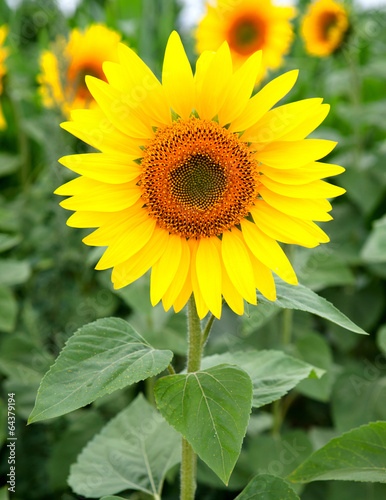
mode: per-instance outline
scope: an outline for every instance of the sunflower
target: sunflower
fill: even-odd
[[[199,53],[206,51],[216,51],[225,40],[229,43],[233,64],[236,70],[255,52],[259,50],[263,51],[262,62],[256,81],[261,80],[265,74],[267,69],[277,69],[282,63],[282,58],[289,50],[293,37],[293,32],[290,20],[295,14],[295,10],[291,7],[281,7],[273,5],[271,0],[240,0],[236,2],[229,2],[229,0],[217,0],[217,6],[207,5],[207,13],[200,23],[196,33],[196,46]]]
[[[0,26],[0,96],[2,93],[3,88],[2,83],[2,79],[6,72],[6,69],[4,63],[8,55],[8,50],[3,45],[8,32],[8,29],[6,25]],[[6,123],[2,112],[1,105],[0,108],[0,130],[2,130],[6,127]]]
[[[307,52],[313,55],[321,57],[325,57],[336,51],[342,45],[349,26],[348,14],[343,5],[332,0],[319,0],[314,3],[309,5],[307,12],[303,19],[301,29],[301,34],[304,40]]]
[[[106,61],[118,62],[118,45],[121,38],[119,34],[101,25],[92,25],[83,33],[76,29],[72,30],[68,42],[61,37],[57,38],[51,50],[42,52],[40,61],[41,73],[38,77],[43,104],[48,108],[57,107],[61,109],[65,116],[69,117],[72,109],[94,107],[94,101],[85,83],[85,75],[92,75],[101,79],[106,80],[101,65]]]
[[[83,240],[87,245],[107,247],[95,269],[113,268],[112,281],[116,289],[131,284],[151,268],[151,302],[155,306],[161,299],[166,310],[173,306],[176,312],[182,309],[193,292],[200,319],[210,311],[217,317],[221,316],[222,296],[236,313],[243,314],[244,300],[256,305],[256,288],[270,300],[276,299],[272,270],[287,283],[297,284],[296,276],[278,241],[312,247],[330,239],[313,221],[328,221],[331,204],[325,199],[342,194],[344,190],[319,179],[343,172],[343,168],[317,161],[332,151],[336,143],[328,140],[305,139],[326,117],[330,108],[319,99],[307,99],[271,109],[295,84],[299,71],[291,71],[275,79],[250,99],[261,61],[261,52],[253,54],[238,71],[233,72],[229,45],[225,42],[216,53],[205,52],[198,60],[194,77],[178,33],[172,32],[167,45],[161,84],[151,71],[133,51],[123,44],[119,45],[119,63],[106,62],[103,67],[108,83],[91,76],[86,78],[88,88],[98,104],[93,110],[77,110],[72,113],[72,121],[63,123],[61,127],[102,152],[65,156],[58,161],[80,175],[56,190],[57,194],[71,197],[61,202],[62,207],[76,212],[67,220],[70,227],[98,228]]]

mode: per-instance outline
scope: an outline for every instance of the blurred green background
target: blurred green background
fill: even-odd
[[[56,160],[63,155],[88,151],[85,145],[60,129],[61,112],[43,108],[37,93],[38,56],[59,33],[67,35],[70,28],[100,22],[122,33],[124,42],[134,48],[159,77],[165,45],[171,31],[182,26],[181,35],[193,66],[196,57],[190,19],[181,19],[181,5],[172,0],[86,0],[66,16],[52,0],[22,1],[13,9],[0,0],[0,24],[9,24],[7,69],[1,101],[8,127],[0,134],[0,442],[0,477],[3,485],[8,471],[6,441],[6,394],[16,392],[17,430],[17,494],[11,497],[16,500],[70,500],[82,498],[72,493],[66,482],[70,466],[86,443],[141,390],[151,399],[152,383],[143,383],[100,399],[83,409],[45,423],[25,427],[41,379],[68,339],[79,327],[98,318],[113,315],[126,319],[157,348],[171,348],[177,355],[176,367],[183,368],[185,348],[185,314],[165,313],[160,305],[152,309],[149,299],[149,280],[147,276],[121,291],[113,291],[109,271],[93,271],[101,250],[86,247],[81,240],[88,232],[66,227],[67,212],[61,208],[53,191],[72,176]],[[280,403],[285,422],[277,425],[274,404],[254,412],[242,453],[227,491],[205,465],[200,464],[198,499],[233,499],[255,473],[270,471],[270,465],[280,463],[274,472],[285,476],[312,452],[336,435],[374,420],[386,420],[386,139],[386,8],[362,10],[352,6],[350,37],[339,52],[325,60],[306,56],[302,41],[297,37],[283,67],[268,78],[299,67],[299,81],[286,101],[322,96],[331,106],[331,113],[314,136],[336,140],[339,144],[327,161],[345,166],[346,172],[333,181],[347,189],[347,193],[333,202],[333,220],[324,227],[332,242],[315,249],[295,248],[292,257],[300,281],[328,299],[371,335],[362,337],[305,313],[292,314],[292,343],[283,344],[283,314],[275,305],[249,309],[249,313],[239,318],[225,308],[222,320],[215,323],[207,353],[253,348],[278,348],[328,371],[320,380],[305,380]],[[386,484],[316,482],[299,490],[302,500],[381,500],[386,498]],[[178,486],[173,470],[164,490],[164,499],[178,499]],[[295,444],[299,445],[288,462],[280,461],[281,452]],[[149,499],[142,493],[127,493],[126,498]],[[297,9],[301,15],[307,2],[301,1]],[[0,500],[7,499],[6,489],[0,489]],[[299,19],[294,24],[298,33]]]

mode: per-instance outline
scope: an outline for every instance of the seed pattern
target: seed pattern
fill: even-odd
[[[205,237],[222,234],[225,230],[239,224],[242,218],[246,217],[258,194],[259,179],[258,165],[247,145],[236,135],[221,127],[215,121],[201,120],[193,117],[185,121],[179,120],[172,125],[159,130],[146,149],[141,163],[143,171],[140,182],[143,193],[142,198],[150,215],[156,218],[159,226],[170,232],[187,238],[196,237]]]

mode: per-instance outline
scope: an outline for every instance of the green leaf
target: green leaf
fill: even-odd
[[[385,354],[386,354],[386,324],[385,324],[381,326],[377,332],[377,337],[376,342],[379,349]]]
[[[355,277],[347,264],[342,258],[335,254],[329,246],[323,245],[312,249],[299,247],[295,253],[294,268],[299,281],[305,286],[317,291],[330,286],[349,285],[355,284]]]
[[[8,491],[8,487],[6,486],[0,489],[0,500],[8,500],[9,498]]]
[[[371,263],[386,262],[386,215],[380,219],[374,222],[374,228],[372,232],[366,242],[362,250],[361,255],[364,260]]]
[[[6,285],[10,286],[17,285],[21,284],[27,281],[30,275],[31,271],[29,264],[25,261],[19,261],[8,259],[0,260],[0,285]]]
[[[220,354],[204,358],[202,362],[203,370],[222,363],[234,364],[245,370],[251,378],[253,386],[253,398],[252,405],[257,408],[276,400],[284,395],[302,380],[309,377],[320,377],[325,371],[299,360],[285,354],[281,351],[267,350],[261,351],[252,351]]]
[[[285,480],[279,477],[268,474],[261,474],[254,477],[248,484],[241,494],[237,496],[235,500],[301,500],[298,496]]]
[[[88,498],[97,498],[107,495],[113,495],[127,489],[139,490],[159,498],[165,476],[169,469],[180,461],[180,435],[166,423],[158,412],[140,394],[132,403],[107,424],[97,436],[84,448],[77,461],[71,468],[69,479],[69,484],[75,492]]]
[[[15,326],[18,308],[17,302],[12,292],[9,288],[4,286],[0,286],[0,331],[10,332],[14,330]]]
[[[101,430],[105,423],[102,417],[98,412],[91,410],[84,411],[80,409],[71,415],[72,420],[71,424],[67,429],[63,431],[53,445],[50,455],[50,459],[47,465],[47,471],[49,476],[51,489],[55,491],[65,490],[67,487],[67,480],[71,466],[76,460],[78,455],[90,440]]]
[[[155,386],[155,393],[157,405],[165,419],[178,431],[183,435],[203,461],[227,484],[240,452],[243,439],[245,435],[251,409],[252,391],[252,383],[247,373],[238,367],[224,364],[193,373],[168,376],[158,380]]]
[[[384,359],[379,359],[380,363],[376,362],[373,364],[367,361],[360,365],[357,370],[344,373],[339,377],[334,385],[331,403],[331,411],[333,420],[338,432],[343,432],[370,422],[378,420],[386,420],[386,377],[379,378],[383,373],[385,364]]]
[[[35,406],[29,418],[29,423],[62,415],[86,405],[98,398],[126,386],[155,375],[166,369],[173,356],[173,352],[166,350],[162,351],[153,349],[127,322],[117,318],[108,318],[98,320],[79,329],[69,340],[49,372],[44,376],[39,389]]]
[[[0,156],[0,177],[8,175],[13,173],[17,171],[19,168],[21,164],[21,160],[20,156],[14,155],[7,153],[1,153]]]
[[[329,320],[348,330],[361,334],[367,334],[364,330],[355,324],[328,301],[302,285],[290,285],[275,277],[277,298],[275,302],[268,301],[260,292],[257,292],[258,303],[268,304],[272,304],[281,308],[296,309],[312,313]]]
[[[104,497],[99,500],[127,500],[122,497],[114,496],[104,496]]]
[[[308,379],[301,381],[297,388],[300,393],[318,401],[327,402],[330,397],[333,383],[335,379],[332,362],[332,354],[330,346],[326,340],[322,335],[313,332],[307,333],[297,339],[294,346],[299,358],[326,371],[320,379]]]
[[[344,434],[340,437],[332,439],[327,445],[314,453],[288,477],[292,482],[309,482],[317,480],[340,480],[377,482],[386,483],[386,422],[376,422],[358,428]]]
[[[242,456],[244,467],[249,471],[251,475],[268,473],[276,476],[285,477],[292,472],[314,451],[309,436],[304,431],[298,430],[283,432],[279,435],[263,434],[258,435],[247,440]]]
[[[20,243],[21,239],[22,238],[18,235],[12,235],[4,233],[0,233],[0,252],[3,252],[8,250]]]

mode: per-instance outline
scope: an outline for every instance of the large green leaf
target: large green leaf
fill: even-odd
[[[140,394],[131,404],[106,425],[98,435],[84,448],[77,461],[71,468],[69,479],[69,484],[75,492],[88,498],[99,498],[105,495],[113,495],[127,489],[139,490],[154,496],[160,498],[164,478],[169,469],[180,461],[180,443],[181,439],[178,433],[166,423],[159,413]]]
[[[364,260],[368,262],[386,262],[386,215],[374,223],[374,228],[372,232],[366,242],[362,250],[361,255]]]
[[[6,486],[0,489],[0,500],[7,500],[9,499],[8,490],[7,486]]]
[[[317,480],[337,480],[362,481],[386,483],[386,422],[376,422],[360,427],[331,440],[328,444],[314,453],[288,477],[292,482],[309,482]]]
[[[25,261],[18,261],[10,259],[2,259],[0,262],[0,285],[6,285],[10,286],[17,285],[21,284],[27,281],[30,275],[31,271],[29,264]]]
[[[300,360],[294,358],[285,354],[281,351],[267,350],[262,351],[254,351],[227,353],[212,356],[204,358],[202,364],[203,369],[224,363],[237,365],[245,370],[251,378],[253,386],[253,399],[252,406],[259,407],[278,399],[284,395],[302,380],[312,376],[314,378],[322,375],[324,371]]]
[[[279,477],[268,474],[260,474],[252,479],[241,493],[241,494],[237,496],[235,500],[300,500],[298,496],[285,480]]]
[[[372,364],[368,362],[361,363],[355,370],[348,370],[340,375],[334,385],[331,402],[331,410],[333,422],[339,433],[367,424],[372,421],[382,420],[386,420],[386,377],[382,377],[384,368],[384,362],[382,357],[379,363]]]
[[[15,326],[18,308],[17,302],[12,292],[9,288],[4,286],[0,286],[0,330],[8,332],[12,332]]]
[[[21,239],[20,235],[1,233],[0,234],[0,252],[4,252],[10,249],[20,243]]]
[[[363,329],[356,325],[332,304],[309,289],[300,284],[295,286],[290,285],[275,277],[276,288],[277,294],[277,298],[275,302],[268,301],[261,293],[257,291],[258,307],[259,303],[268,304],[282,308],[292,309],[296,309],[312,313],[339,325],[340,326],[354,332],[361,334],[367,334]]]
[[[54,417],[64,414],[86,405],[98,398],[119,389],[162,372],[168,365],[172,359],[173,353],[167,350],[155,350],[126,322],[117,318],[108,318],[98,320],[79,329],[69,340],[55,363],[42,380],[38,393],[35,406],[29,418],[29,423]]]
[[[1,153],[0,156],[0,177],[4,176],[9,175],[15,172],[19,169],[22,162],[22,160],[20,156],[14,155],[7,153]]]
[[[238,367],[224,364],[196,372],[170,376],[159,379],[155,386],[155,394],[158,407],[165,418],[173,427],[183,435],[203,461],[227,484],[240,452],[243,439],[245,435],[251,409],[252,391],[252,383],[247,373]]]

